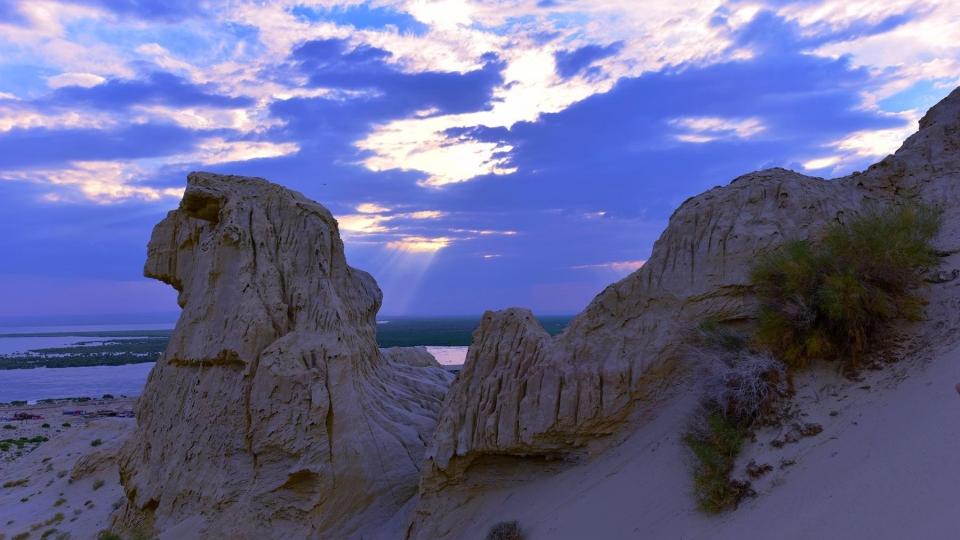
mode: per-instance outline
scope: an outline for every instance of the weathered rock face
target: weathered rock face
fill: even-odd
[[[175,286],[183,310],[167,350],[153,370],[137,407],[138,429],[121,454],[121,478],[129,500],[117,519],[122,525],[144,520],[169,537],[244,538],[314,537],[345,538],[367,536],[415,494],[424,448],[432,433],[441,401],[451,378],[424,350],[391,350],[381,355],[375,340],[375,318],[382,296],[371,275],[347,266],[335,219],[324,207],[298,194],[260,179],[192,173],[181,206],[154,228],[144,274]]]
[[[960,93],[959,89],[924,116],[918,133],[909,138],[897,153],[862,172],[831,182],[777,168],[749,174],[688,200],[674,214],[646,264],[639,271],[608,287],[557,338],[550,338],[527,310],[515,309],[486,314],[469,351],[463,372],[447,394],[421,482],[421,497],[408,538],[454,538],[450,529],[438,524],[456,522],[456,509],[465,497],[477,497],[478,491],[459,487],[484,475],[488,462],[508,457],[533,463],[540,459],[573,455],[589,441],[614,432],[625,422],[633,404],[664,365],[674,360],[687,332],[706,317],[732,322],[749,318],[755,304],[746,285],[753,258],[789,239],[806,239],[834,220],[842,222],[868,205],[920,199],[952,209],[960,205]],[[960,219],[946,223],[942,238],[958,238]]]

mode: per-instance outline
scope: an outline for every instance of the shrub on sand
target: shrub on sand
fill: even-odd
[[[486,537],[486,540],[523,540],[523,535],[521,530],[517,521],[499,522],[491,528]]]
[[[734,507],[751,492],[749,483],[731,479],[736,460],[755,423],[770,413],[777,401],[789,392],[785,369],[782,364],[770,356],[744,350],[733,354],[719,354],[710,359],[700,405],[683,439],[695,457],[694,476],[694,490],[700,509],[710,513],[718,513]]]
[[[792,368],[803,368],[813,359],[837,359],[854,369],[882,330],[897,318],[915,320],[922,316],[923,299],[916,290],[922,283],[921,271],[937,264],[937,255],[930,243],[942,224],[940,212],[929,207],[913,205],[870,210],[847,225],[834,224],[829,226],[819,241],[793,241],[761,258],[751,271],[751,280],[761,301],[756,340]]]

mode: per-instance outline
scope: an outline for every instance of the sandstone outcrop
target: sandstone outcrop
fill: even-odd
[[[863,172],[829,182],[782,169],[753,172],[688,200],[674,213],[644,267],[602,291],[559,337],[550,338],[528,310],[514,309],[485,314],[469,352],[465,366],[446,397],[421,481],[420,501],[407,538],[466,538],[447,526],[461,518],[456,511],[464,500],[481,496],[484,489],[503,485],[501,468],[504,458],[533,465],[547,459],[575,457],[590,441],[618,431],[628,419],[633,405],[666,365],[677,360],[686,333],[707,317],[733,324],[749,319],[755,305],[747,284],[752,259],[788,239],[805,239],[833,221],[843,222],[869,205],[921,200],[955,211],[960,204],[960,90],[955,91],[920,120],[920,131],[909,138],[897,152]],[[946,253],[959,247],[944,242],[960,237],[960,220],[947,220],[939,240]],[[495,479],[486,485],[482,478],[489,473]]]
[[[176,287],[182,312],[167,350],[153,370],[137,406],[138,428],[120,454],[121,480],[128,499],[115,518],[119,526],[147,525],[169,538],[356,538],[369,536],[416,493],[423,453],[433,431],[439,407],[451,378],[424,350],[379,350],[375,338],[375,319],[382,295],[371,275],[347,265],[336,221],[324,207],[296,193],[261,179],[192,173],[180,206],[154,228],[144,274]]]

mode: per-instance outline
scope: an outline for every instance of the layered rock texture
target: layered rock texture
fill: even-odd
[[[138,430],[123,449],[120,460],[121,480],[128,500],[116,519],[120,527],[148,526],[170,538],[367,538],[415,494],[424,450],[432,434],[441,402],[451,378],[423,349],[379,351],[375,338],[375,319],[382,295],[371,275],[347,265],[336,221],[322,205],[261,179],[191,173],[181,205],[156,226],[149,244],[145,274],[176,287],[182,312],[165,354],[152,372],[137,406]]]
[[[752,259],[789,239],[805,239],[833,221],[843,222],[868,206],[921,200],[944,208],[948,216],[956,214],[960,201],[960,89],[929,111],[916,133],[897,152],[862,172],[830,182],[778,168],[752,173],[690,199],[674,213],[643,268],[607,288],[556,338],[549,337],[528,310],[514,309],[486,314],[470,349],[464,369],[446,397],[421,484],[421,497],[408,538],[473,538],[449,524],[470,517],[462,503],[503,486],[504,460],[533,466],[545,459],[577,459],[590,442],[622,430],[637,402],[645,399],[649,385],[661,382],[665,366],[683,361],[680,346],[696,324],[710,317],[731,324],[749,319],[756,305],[747,285]],[[947,218],[939,240],[947,254],[960,246],[950,244],[960,237],[960,220]]]

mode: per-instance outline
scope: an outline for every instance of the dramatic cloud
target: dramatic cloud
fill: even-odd
[[[19,285],[56,283],[59,291],[116,289],[134,295],[148,229],[181,195],[185,173],[199,169],[263,176],[286,184],[328,205],[338,218],[352,264],[372,271],[384,289],[386,312],[466,313],[518,304],[549,312],[575,312],[607,283],[639,268],[673,208],[688,196],[759,167],[783,166],[823,176],[846,174],[894,151],[928,107],[960,83],[960,7],[944,0],[750,0],[711,0],[693,3],[625,0],[276,0],[221,0],[150,2],[131,0],[12,0],[0,3],[0,196],[13,207],[0,215],[0,251],[10,254]],[[58,260],[81,255],[92,261],[84,276],[73,275]]]

